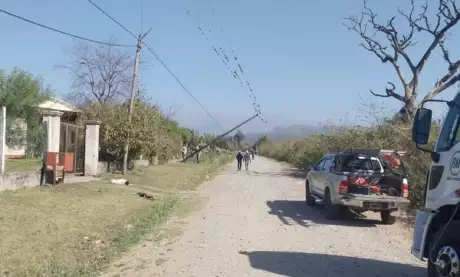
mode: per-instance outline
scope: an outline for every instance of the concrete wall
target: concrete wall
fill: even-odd
[[[14,190],[22,188],[29,188],[38,187],[40,183],[40,171],[35,171],[33,172],[17,172],[5,173],[4,175],[0,175],[0,191],[10,190]],[[117,166],[112,163],[109,168],[109,162],[98,162],[98,170],[99,174],[103,174],[109,172],[113,170],[117,170]],[[148,160],[135,160],[134,162],[135,168],[143,167],[147,167],[150,165]],[[180,160],[174,159],[167,162],[169,163],[176,163]],[[45,181],[49,184],[51,176],[46,176],[47,180]]]
[[[6,146],[6,155],[5,153],[6,158],[20,158],[25,157],[26,152],[26,148],[25,146],[21,146],[11,147]],[[27,123],[22,119],[16,119],[12,124],[16,125],[16,128],[20,128],[23,130],[24,134],[27,134]]]
[[[6,158],[24,158],[26,154],[25,147],[26,146],[22,146],[10,147],[6,146]]]
[[[109,172],[109,163],[107,162],[100,162],[102,161],[98,162],[98,173],[100,174],[104,174],[108,172]]]
[[[134,168],[144,167],[148,167],[150,164],[149,160],[135,160],[133,161],[134,163]]]
[[[122,170],[122,166],[123,165],[112,162],[112,163],[100,161],[98,163],[98,172],[99,174],[103,174],[109,172],[116,171],[120,171]],[[149,160],[134,160],[134,168],[139,168],[146,167],[150,166]]]
[[[121,164],[111,163],[107,162],[99,161],[98,164],[98,173],[100,174],[104,174],[108,172],[117,171],[121,171],[122,167],[122,165]],[[134,160],[134,168],[138,168],[147,167],[153,165],[158,165],[158,160],[153,158],[153,162],[154,163],[150,164],[149,160]],[[167,162],[167,164],[172,164],[177,163],[181,160],[174,158]]]
[[[0,175],[0,191],[10,190],[14,190],[22,188],[27,188],[38,187],[40,184],[40,171],[35,171],[33,172],[19,172],[5,173],[4,175]]]

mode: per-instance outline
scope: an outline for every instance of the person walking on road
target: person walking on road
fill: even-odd
[[[255,155],[255,151],[253,147],[251,150],[252,161],[253,159],[254,161]]]
[[[187,155],[187,148],[185,143],[184,143],[181,150],[182,157],[183,161]]]
[[[244,157],[245,169],[247,171],[248,171],[248,167],[251,160],[251,157],[248,150],[245,153],[243,159]]]
[[[196,154],[196,162],[199,163],[200,163],[200,152],[197,152]],[[196,149],[196,151],[198,151],[200,148],[197,144]]]
[[[243,155],[240,150],[239,152],[238,150],[237,156],[236,154],[237,163],[237,167],[238,171],[240,171],[242,166]]]

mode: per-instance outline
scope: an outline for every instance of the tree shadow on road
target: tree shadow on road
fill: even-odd
[[[295,277],[302,277],[306,276],[319,277],[332,277],[336,276],[345,277],[388,277],[386,276],[397,277],[401,276],[410,277],[422,277],[426,276],[426,269],[411,265],[368,259],[352,257],[310,253],[290,252],[260,251],[242,252],[239,253],[248,256],[250,263],[253,268],[284,276]]]
[[[304,201],[278,200],[273,201],[267,201],[266,203],[269,208],[269,214],[276,215],[285,225],[292,225],[296,224],[301,226],[308,227],[313,224],[334,225],[360,227],[374,227],[382,223],[380,221],[361,218],[351,212],[344,212],[342,220],[326,220],[320,207],[312,207],[306,206]]]

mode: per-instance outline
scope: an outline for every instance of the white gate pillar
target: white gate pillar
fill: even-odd
[[[84,175],[91,176],[97,176],[99,172],[98,173],[99,153],[99,134],[101,121],[90,120],[86,121],[85,142],[85,150]]]

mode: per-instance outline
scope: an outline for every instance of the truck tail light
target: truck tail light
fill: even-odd
[[[344,195],[348,193],[348,180],[341,180],[339,183],[339,189],[338,193],[341,195]]]
[[[408,198],[409,196],[409,187],[408,182],[406,178],[403,178],[402,187],[402,197],[404,198]]]
[[[381,187],[379,186],[370,186],[369,188],[371,192],[376,193],[380,193],[381,191]]]

